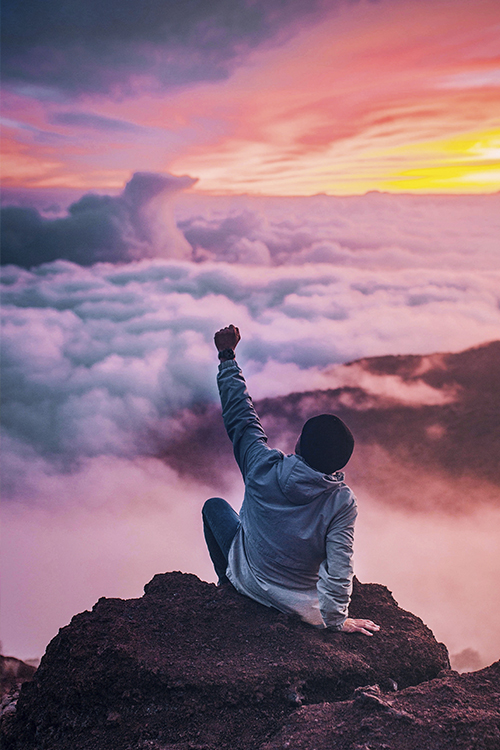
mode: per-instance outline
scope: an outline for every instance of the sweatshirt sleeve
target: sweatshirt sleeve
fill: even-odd
[[[348,616],[348,608],[352,591],[354,526],[357,515],[357,506],[355,496],[346,488],[349,493],[349,498],[345,505],[335,517],[328,532],[326,542],[326,557],[320,566],[317,587],[321,614],[326,626],[337,630],[341,628]]]
[[[254,408],[252,400],[248,392],[243,374],[235,360],[230,360],[220,364],[217,380],[222,407],[223,420],[229,437],[233,444],[234,454],[244,479],[252,462],[260,455],[269,453],[271,449],[267,445],[267,437],[257,414]]]

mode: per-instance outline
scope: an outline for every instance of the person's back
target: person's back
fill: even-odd
[[[224,422],[245,482],[245,496],[239,517],[222,498],[212,498],[205,503],[203,513],[206,541],[221,584],[228,578],[238,591],[268,606],[273,606],[284,612],[298,613],[305,621],[318,626],[371,635],[378,627],[368,620],[352,620],[347,616],[352,584],[352,553],[354,524],[357,513],[355,496],[344,482],[343,472],[332,470],[342,468],[350,457],[354,443],[348,428],[334,415],[321,415],[308,421],[304,427],[294,455],[286,455],[267,446],[267,438],[250,399],[242,373],[234,358],[234,349],[239,340],[239,331],[233,325],[216,333],[215,340],[221,362],[218,378]]]

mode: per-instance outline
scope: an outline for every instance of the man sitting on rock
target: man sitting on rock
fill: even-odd
[[[289,456],[267,446],[267,438],[248,392],[242,372],[236,362],[234,351],[240,339],[239,329],[232,325],[218,331],[214,338],[220,361],[218,383],[225,426],[234,448],[234,454],[245,483],[245,496],[239,516],[223,498],[210,498],[202,510],[205,538],[221,586],[230,581],[239,592],[263,604],[287,613],[296,613],[305,621],[317,627],[372,636],[380,628],[370,620],[348,618],[348,609],[352,588],[352,563],[354,524],[357,514],[356,500],[341,471],[352,454],[354,442],[351,432],[338,417],[328,414],[313,417],[305,423],[293,454]]]

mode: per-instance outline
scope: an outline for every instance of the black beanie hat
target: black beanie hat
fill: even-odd
[[[331,414],[322,414],[311,418],[304,424],[300,438],[300,454],[312,468],[325,474],[330,474],[344,467],[347,463],[352,454],[354,446],[354,438],[349,429],[341,419]]]

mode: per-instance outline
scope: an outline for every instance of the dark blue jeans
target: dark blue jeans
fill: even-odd
[[[226,571],[228,563],[228,555],[234,537],[240,525],[240,520],[238,515],[223,498],[214,497],[207,500],[204,505],[202,511],[204,533],[209,553],[217,575],[219,585],[228,582]]]

